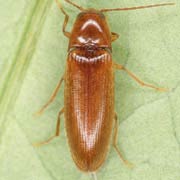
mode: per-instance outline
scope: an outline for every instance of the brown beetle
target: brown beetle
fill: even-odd
[[[66,27],[68,20],[68,16],[60,4],[56,1],[59,7],[65,16],[65,22],[64,20],[63,31],[64,35],[69,38],[68,54],[65,72],[49,101],[48,101],[37,114],[41,114],[44,110],[54,99],[64,79],[65,86],[64,95],[64,108],[59,112],[56,130],[56,134],[43,143],[38,143],[38,145],[46,143],[55,137],[59,135],[60,117],[64,112],[65,118],[65,125],[68,141],[73,159],[79,169],[86,172],[96,172],[98,168],[100,168],[105,160],[108,152],[112,131],[114,126],[113,141],[113,145],[118,154],[125,163],[129,163],[123,159],[118,148],[116,140],[117,139],[118,129],[117,116],[114,109],[114,70],[117,69],[125,71],[142,86],[146,86],[163,92],[166,89],[153,86],[155,85],[146,84],[121,65],[117,64],[112,61],[112,48],[111,43],[118,38],[118,34],[111,32],[110,30],[103,12],[112,11],[131,10],[161,6],[174,5],[174,3],[169,3],[127,8],[105,9],[98,10],[94,9],[85,9],[68,0],[64,0],[81,10],[81,11],[78,15],[71,32],[66,32]]]

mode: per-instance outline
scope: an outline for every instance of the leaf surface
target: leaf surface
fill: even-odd
[[[32,144],[46,139],[54,133],[58,111],[63,107],[63,87],[60,91],[55,101],[41,117],[36,118],[32,115],[46,102],[64,72],[67,53],[68,39],[62,35],[62,26],[64,17],[53,0],[31,0],[4,1],[0,0],[0,7],[0,87],[0,175],[1,179],[10,180],[14,179],[23,180],[41,180],[92,179],[89,175],[81,172],[77,169],[71,157],[65,133],[63,118],[61,122],[61,135],[50,143],[35,149]],[[137,11],[117,12],[106,13],[109,24],[112,31],[120,34],[120,38],[113,43],[113,58],[115,62],[122,64],[146,82],[162,87],[168,87],[170,92],[162,93],[140,86],[123,72],[116,72],[115,86],[116,90],[116,110],[119,120],[118,143],[124,157],[136,165],[133,169],[126,167],[119,158],[115,150],[111,147],[107,160],[97,174],[99,180],[119,179],[132,180],[160,180],[178,180],[180,176],[180,85],[180,38],[179,34],[180,22],[180,9],[177,1],[176,6],[147,9]],[[163,1],[118,1],[93,0],[89,1],[78,0],[75,2],[84,7],[100,8],[126,7],[158,3]],[[70,31],[76,16],[80,11],[66,3],[61,2],[70,17],[67,29]]]

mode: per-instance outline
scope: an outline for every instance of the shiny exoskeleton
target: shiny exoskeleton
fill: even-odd
[[[111,34],[103,13],[93,10],[88,10],[79,14],[74,24],[69,43],[68,54],[65,76],[65,121],[68,140],[73,159],[79,168],[84,171],[94,171],[101,166],[105,159],[107,153],[112,130],[114,115],[114,79],[113,66],[111,52]]]
[[[55,135],[49,138],[47,141],[36,144],[40,145],[48,142],[59,135],[60,116],[64,113],[65,117],[65,125],[68,141],[73,159],[79,169],[85,172],[95,172],[102,165],[106,158],[109,148],[110,141],[113,129],[114,131],[112,139],[113,141],[113,146],[122,160],[127,164],[130,164],[125,160],[124,160],[117,145],[117,139],[118,129],[117,116],[114,109],[114,69],[123,70],[141,85],[149,87],[159,91],[165,91],[166,89],[157,87],[153,85],[145,83],[123,66],[112,61],[112,48],[111,43],[118,38],[118,34],[110,31],[110,30],[103,12],[114,11],[134,10],[139,9],[157,7],[161,6],[174,5],[174,3],[168,3],[143,6],[126,8],[104,9],[99,10],[91,9],[85,9],[72,2],[69,0],[64,0],[81,10],[76,19],[71,32],[66,32],[66,27],[69,17],[57,0],[56,1],[60,9],[65,16],[65,19],[63,27],[63,32],[65,36],[69,38],[68,54],[67,59],[65,72],[48,102],[41,109],[38,114],[42,113],[47,106],[54,100],[63,81],[65,82],[64,97],[64,106],[59,113]]]

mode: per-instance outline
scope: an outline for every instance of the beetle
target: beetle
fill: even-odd
[[[141,85],[149,87],[159,91],[166,91],[166,88],[160,88],[150,84],[145,83],[135,75],[120,64],[115,63],[112,59],[112,42],[118,39],[118,34],[111,32],[105,17],[104,12],[113,11],[135,10],[138,9],[149,8],[161,6],[174,5],[174,3],[168,3],[134,7],[126,8],[104,9],[99,10],[93,9],[86,9],[68,0],[64,0],[81,11],[78,15],[74,24],[71,32],[66,32],[66,27],[69,17],[62,7],[60,3],[56,0],[58,6],[65,16],[65,18],[62,30],[64,34],[69,40],[68,53],[65,72],[52,95],[48,101],[36,114],[42,114],[49,104],[54,100],[63,81],[65,82],[64,97],[64,106],[60,111],[58,117],[55,136],[50,137],[47,141],[36,144],[37,145],[41,145],[47,143],[55,137],[59,136],[60,120],[61,115],[64,114],[65,118],[65,126],[69,145],[72,157],[77,167],[84,172],[94,173],[100,168],[106,159],[109,148],[110,140],[112,134],[113,145],[119,156],[125,163],[131,165],[123,158],[117,145],[118,124],[117,119],[117,115],[114,109],[114,70],[123,70]]]

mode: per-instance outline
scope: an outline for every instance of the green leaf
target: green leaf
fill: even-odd
[[[64,71],[67,54],[68,39],[62,34],[62,26],[64,17],[53,0],[32,0],[4,1],[0,0],[0,7],[0,83],[0,175],[1,179],[6,180],[16,179],[21,180],[42,180],[91,179],[89,175],[78,170],[73,161],[70,154],[64,127],[64,121],[61,121],[61,135],[46,145],[36,148],[31,145],[33,143],[45,140],[54,133],[58,111],[63,107],[63,90],[61,89],[55,101],[41,117],[35,118],[33,115],[48,99]],[[102,167],[97,173],[98,180],[120,179],[147,180],[178,180],[180,176],[180,92],[180,38],[179,34],[180,22],[180,10],[178,2],[175,6],[147,9],[137,11],[115,12],[106,13],[111,30],[120,34],[120,38],[113,43],[113,61],[124,65],[144,81],[162,87],[168,87],[170,92],[162,93],[147,88],[141,87],[124,72],[115,72],[116,78],[115,84],[116,90],[116,110],[119,120],[118,143],[124,157],[136,165],[132,169],[127,167],[118,156],[112,146],[106,161]],[[97,0],[87,1],[73,1],[84,7],[99,8],[127,7],[159,3],[163,1],[158,0],[148,1],[111,1]],[[68,31],[72,28],[73,23],[79,10],[66,3],[62,2],[64,8],[70,16],[68,24]]]

